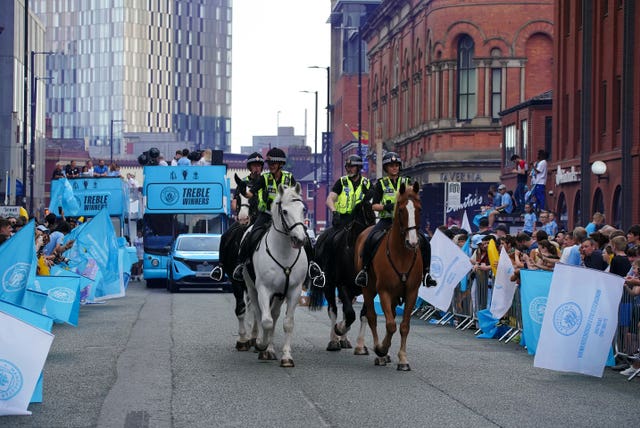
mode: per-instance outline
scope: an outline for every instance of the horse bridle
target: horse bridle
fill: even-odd
[[[406,272],[400,272],[395,265],[391,257],[389,246],[389,234],[386,241],[386,255],[389,262],[391,266],[396,274],[400,279],[403,285],[407,283],[408,276],[413,268],[417,257],[417,248],[412,248],[408,247],[404,244],[405,248],[413,250],[413,255],[411,264],[409,268]],[[418,225],[405,228],[401,225],[400,232],[403,239],[409,231],[414,230],[419,230]]]
[[[282,202],[277,202],[278,209],[278,213],[280,217],[282,223],[285,230],[279,230],[276,226],[274,222],[273,226],[276,231],[285,235],[290,235],[290,233],[295,227],[300,226],[306,231],[306,227],[303,222],[297,222],[290,226],[287,224],[286,219],[282,210]],[[304,203],[300,198],[296,198],[291,200],[293,202],[301,202],[304,206]]]

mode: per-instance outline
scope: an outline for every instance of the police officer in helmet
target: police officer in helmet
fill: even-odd
[[[352,154],[345,160],[345,167],[347,174],[336,181],[326,200],[326,205],[332,213],[332,226],[335,228],[340,228],[350,221],[355,207],[364,200],[366,195],[370,188],[370,181],[361,175],[361,170],[363,166],[363,159],[358,155]]]
[[[368,270],[373,258],[373,252],[384,233],[391,228],[396,200],[396,195],[402,183],[409,187],[412,181],[409,177],[400,175],[400,171],[402,162],[400,156],[394,152],[388,152],[383,156],[382,163],[383,169],[386,176],[379,179],[373,187],[372,192],[372,209],[379,212],[379,220],[367,237],[362,251],[362,269],[355,278],[356,285],[363,287],[367,285],[368,279]],[[431,254],[429,244],[423,235],[419,233],[424,270],[423,284],[429,286],[435,285],[429,274],[430,258]]]
[[[276,199],[278,184],[286,187],[295,186],[296,181],[291,173],[282,169],[286,162],[286,155],[283,150],[274,147],[267,152],[267,162],[269,171],[262,173],[257,180],[253,181],[250,185],[236,178],[237,190],[250,199],[256,194],[258,201],[258,215],[253,225],[252,231],[242,242],[239,254],[239,264],[233,272],[234,279],[243,280],[242,273],[245,265],[251,261],[251,255],[255,247],[271,224],[271,205]],[[324,274],[320,268],[313,260],[313,249],[309,240],[306,241],[305,250],[309,263],[308,274],[316,286],[320,287],[324,286]]]

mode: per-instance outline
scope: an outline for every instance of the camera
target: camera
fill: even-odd
[[[144,166],[147,165],[153,166],[154,165],[158,165],[158,159],[160,155],[160,152],[158,148],[153,147],[139,155],[137,159],[139,164]]]

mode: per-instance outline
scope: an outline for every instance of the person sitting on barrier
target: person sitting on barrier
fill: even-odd
[[[368,280],[368,275],[367,271],[372,261],[378,243],[384,234],[391,228],[397,193],[402,183],[409,187],[413,182],[409,177],[400,175],[401,163],[401,157],[396,152],[388,152],[383,156],[382,163],[383,169],[386,176],[377,181],[372,190],[372,209],[379,212],[379,220],[367,237],[362,252],[362,268],[358,273],[355,279],[355,284],[361,287],[366,287]],[[418,234],[420,241],[421,253],[423,261],[423,285],[428,287],[437,285],[435,281],[429,276],[431,255],[430,246],[425,236],[421,232]]]
[[[248,186],[251,186],[253,182],[259,180],[263,171],[264,159],[260,153],[255,152],[247,156],[246,163],[249,174],[241,180]],[[258,198],[255,194],[249,201],[249,223],[254,222],[257,217],[259,212],[258,205]],[[240,188],[236,187],[231,203],[231,208],[232,214],[237,221],[237,215],[241,207],[240,192]],[[222,262],[212,269],[210,277],[218,282],[222,280],[224,274]],[[225,242],[230,235],[225,233],[221,239],[221,248],[224,248]],[[240,227],[240,223],[235,221],[229,229],[233,228]]]
[[[260,178],[252,183],[249,190],[247,183],[241,180],[236,176],[236,184],[240,193],[250,199],[257,194],[259,213],[254,223],[251,232],[242,240],[238,258],[239,263],[233,273],[233,278],[239,281],[243,281],[243,270],[251,262],[251,255],[262,237],[271,225],[271,206],[276,198],[278,186],[282,185],[286,187],[295,186],[296,181],[291,172],[286,171],[282,169],[286,162],[286,155],[283,150],[273,147],[267,153],[267,162],[269,171],[261,173]],[[324,274],[318,264],[313,261],[313,250],[310,239],[307,239],[304,248],[309,262],[308,275],[316,287],[323,287],[325,280]]]

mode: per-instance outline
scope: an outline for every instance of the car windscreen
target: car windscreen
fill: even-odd
[[[204,237],[182,237],[178,242],[175,249],[182,251],[200,251],[204,252],[209,251],[218,251],[220,243],[220,236],[210,236]]]

